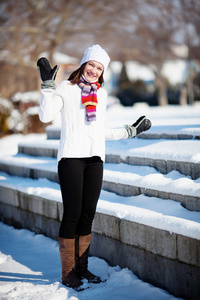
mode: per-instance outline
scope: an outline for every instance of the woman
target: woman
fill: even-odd
[[[39,110],[39,117],[42,122],[51,122],[59,111],[61,114],[61,137],[58,152],[58,171],[63,203],[63,216],[59,232],[59,247],[62,270],[62,283],[77,290],[81,290],[82,278],[86,278],[88,282],[97,283],[101,282],[100,278],[91,273],[88,269],[88,258],[91,235],[92,222],[95,214],[97,202],[101,191],[103,171],[103,162],[105,159],[105,139],[124,139],[131,138],[150,128],[151,124],[143,115],[135,124],[126,126],[118,129],[104,129],[107,93],[101,88],[104,81],[103,75],[107,68],[110,61],[109,57],[105,50],[98,45],[94,45],[91,47],[87,48],[81,61],[80,67],[71,74],[68,79],[63,81],[56,87],[54,82],[58,69],[57,65],[52,69],[46,58],[40,58],[37,63],[38,69],[42,80],[41,89],[42,95]]]

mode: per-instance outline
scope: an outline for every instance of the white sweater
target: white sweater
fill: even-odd
[[[52,121],[59,111],[61,114],[61,134],[57,158],[58,162],[62,157],[75,158],[98,156],[101,157],[102,161],[105,161],[105,140],[125,139],[128,138],[128,134],[125,128],[113,129],[104,129],[105,121],[107,93],[104,89],[100,88],[97,93],[98,104],[96,114],[96,121],[90,122],[86,121],[86,108],[82,106],[81,95],[81,88],[77,85],[72,85],[69,81],[65,80],[58,85],[57,90],[47,89],[41,89],[42,94],[39,109],[39,117],[42,122],[46,123]]]

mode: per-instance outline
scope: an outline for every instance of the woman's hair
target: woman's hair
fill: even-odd
[[[79,68],[72,72],[68,78],[69,82],[70,80],[72,84],[78,84],[82,75],[83,75],[84,70],[85,66],[87,63],[87,62],[83,64],[79,67]],[[101,87],[104,82],[103,73],[103,71],[101,75],[98,80],[98,81],[100,85]]]

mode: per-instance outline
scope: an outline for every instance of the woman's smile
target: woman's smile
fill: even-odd
[[[98,80],[101,75],[103,71],[103,69],[104,69],[102,64],[95,61],[88,61],[85,66],[85,68],[83,74],[85,78],[88,82],[91,82],[98,81]]]

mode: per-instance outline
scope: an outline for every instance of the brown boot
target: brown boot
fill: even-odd
[[[58,239],[59,245],[59,249],[61,262],[62,270],[62,283],[68,287],[74,288],[75,290],[79,290],[81,289],[79,287],[83,284],[81,280],[77,277],[76,272],[74,268],[75,246],[75,239],[70,239],[60,238]]]
[[[88,268],[88,260],[89,250],[91,239],[91,234],[84,236],[76,236],[75,239],[75,271],[77,272],[77,276],[80,278],[85,278],[87,279],[89,283],[100,283],[101,281],[100,277],[96,276],[89,271]]]

